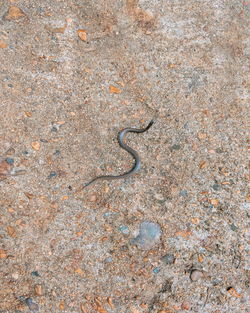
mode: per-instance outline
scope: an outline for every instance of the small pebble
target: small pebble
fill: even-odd
[[[6,162],[11,165],[14,164],[14,159],[12,158],[8,158],[10,157],[6,158]]]
[[[111,216],[113,212],[105,212],[103,215],[104,218],[107,217]]]
[[[175,145],[171,146],[171,149],[176,150],[180,150],[181,148],[182,147],[178,144],[173,144]]]
[[[230,226],[231,230],[236,231],[237,231],[238,228],[233,222]]]
[[[219,154],[224,152],[223,151],[221,148],[218,148],[215,150],[217,154],[218,152]]]
[[[153,273],[156,274],[158,274],[160,271],[160,267],[157,267],[153,269]]]
[[[34,288],[36,295],[41,296],[44,294],[44,288],[41,284],[37,284],[37,286],[36,284]]]
[[[2,82],[3,80],[4,82],[12,79],[11,78],[11,77],[5,76],[7,77],[3,78]]]
[[[183,310],[189,310],[190,308],[190,303],[186,301],[182,303],[181,308]]]
[[[166,280],[162,286],[162,287],[160,291],[162,293],[170,293],[172,290],[172,282],[170,280]]]
[[[39,307],[38,304],[37,304],[34,302],[33,301],[31,298],[27,298],[26,297],[25,302],[29,308],[30,310],[34,312],[39,311]]]
[[[127,226],[123,225],[119,227],[119,229],[124,235],[128,235],[130,231],[129,230]]]
[[[116,86],[110,85],[109,88],[109,92],[112,94],[120,94],[122,91],[118,88]]]
[[[23,302],[25,302],[25,299],[27,299],[23,296],[19,296],[19,300]]]
[[[106,263],[110,263],[114,260],[113,259],[112,257],[108,257],[103,261]]]
[[[220,185],[219,184],[215,184],[211,187],[216,191],[218,191],[220,189]]]
[[[128,251],[128,246],[126,245],[122,245],[120,248],[121,251]]]
[[[132,239],[131,242],[132,244],[136,244],[139,248],[144,249],[150,249],[154,246],[159,243],[161,235],[161,229],[159,225],[153,222],[143,222],[140,224],[140,228],[139,233],[137,237]]]
[[[79,37],[82,41],[87,41],[87,35],[86,30],[80,29],[76,31],[78,32],[77,33]]]
[[[4,259],[7,258],[7,254],[5,250],[1,249],[0,250],[0,259]]]
[[[93,194],[93,195],[90,196],[89,201],[91,202],[95,202],[97,200],[97,196]]]
[[[114,216],[118,214],[118,212],[105,212],[103,215],[104,218],[106,218]]]
[[[32,270],[31,275],[36,277],[40,277],[40,273],[39,275],[38,271],[33,271]]]
[[[164,201],[165,199],[164,195],[160,194],[161,193],[156,193],[155,195],[154,193],[154,198],[159,201]]]
[[[48,179],[50,179],[57,176],[57,173],[54,171],[53,171],[49,174]]]
[[[220,284],[222,280],[217,278],[213,279],[212,282],[213,286],[216,286]]]
[[[211,199],[210,201],[212,205],[216,207],[218,205],[219,201],[218,199]]]
[[[36,141],[35,141],[31,143],[32,148],[37,151],[41,150],[40,149],[40,142]]]
[[[190,278],[192,281],[196,281],[200,279],[204,276],[202,272],[198,270],[192,270],[191,275],[190,273]]]
[[[45,10],[41,7],[40,6],[37,10],[39,14],[41,14],[45,12]]]
[[[181,190],[179,194],[181,195],[179,196],[186,197],[187,197],[188,193],[187,190]]]
[[[64,301],[61,301],[59,305],[59,309],[62,310],[66,309],[65,308],[65,304]]]
[[[9,20],[15,20],[19,19],[23,17],[25,17],[25,13],[19,8],[15,6],[10,6],[7,13],[4,15],[4,19]]]
[[[54,155],[58,156],[59,155],[61,154],[60,150],[56,150],[54,153]]]
[[[206,133],[202,133],[200,131],[197,135],[197,137],[201,140],[203,140],[207,138],[207,134]]]
[[[58,131],[58,127],[53,126],[51,129],[52,132],[57,132]]]
[[[19,276],[19,274],[17,273],[13,273],[12,276],[13,279],[18,280]]]
[[[173,254],[166,254],[166,255],[162,257],[162,262],[163,262],[168,265],[173,264],[175,262],[175,258]]]

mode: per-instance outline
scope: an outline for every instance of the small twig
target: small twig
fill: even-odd
[[[207,289],[207,293],[205,301],[203,305],[203,309],[206,305],[209,297],[209,286]]]

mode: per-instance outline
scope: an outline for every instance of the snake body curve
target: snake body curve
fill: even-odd
[[[100,176],[96,177],[82,187],[84,188],[90,185],[98,180],[110,180],[123,179],[129,177],[138,171],[140,168],[141,163],[140,158],[137,152],[126,144],[123,141],[126,134],[130,132],[138,133],[142,133],[145,132],[153,125],[154,121],[152,119],[149,124],[144,128],[140,129],[136,128],[126,128],[120,131],[118,135],[118,141],[120,146],[129,153],[131,154],[135,161],[133,167],[127,172],[121,175],[108,175]]]

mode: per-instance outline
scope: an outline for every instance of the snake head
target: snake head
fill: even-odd
[[[147,127],[145,129],[146,132],[154,123],[154,120],[152,119],[149,123]]]

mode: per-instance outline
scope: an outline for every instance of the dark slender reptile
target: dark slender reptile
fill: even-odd
[[[125,136],[128,132],[141,133],[145,132],[146,131],[153,125],[154,121],[152,120],[151,120],[147,127],[143,128],[144,129],[130,128],[126,128],[120,131],[118,135],[118,140],[119,144],[121,147],[132,155],[135,161],[134,165],[131,169],[131,170],[121,175],[113,176],[114,175],[99,176],[93,179],[89,182],[82,187],[84,188],[97,181],[98,180],[110,180],[121,179],[129,177],[138,171],[140,168],[141,163],[140,158],[137,152],[123,142]]]

